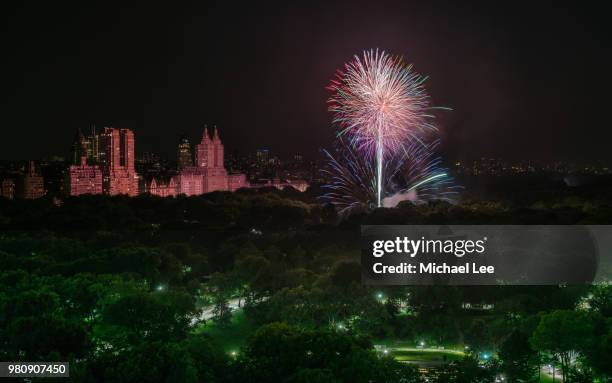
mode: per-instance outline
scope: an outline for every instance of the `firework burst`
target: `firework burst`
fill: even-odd
[[[441,158],[434,155],[435,151],[439,144],[437,140],[427,144],[419,142],[414,142],[400,148],[401,153],[385,162],[383,189],[385,193],[382,197],[382,205],[386,207],[393,207],[402,201],[408,200],[415,204],[422,204],[434,200],[441,200],[454,203],[459,193],[460,187],[455,185],[446,168],[441,167]],[[328,161],[328,168],[323,171],[331,178],[331,183],[323,187],[328,191],[322,198],[325,202],[330,202],[339,208],[342,215],[356,208],[363,208],[367,209],[377,206],[378,196],[376,176],[377,170],[374,162],[360,154],[348,143],[339,138],[335,152],[324,151]]]
[[[333,121],[339,128],[338,137],[347,139],[351,146],[367,157],[376,159],[375,175],[378,206],[381,206],[383,192],[383,172],[386,167],[384,161],[402,151],[406,141],[420,141],[419,134],[426,130],[435,130],[435,126],[429,122],[433,117],[430,113],[432,108],[423,85],[426,78],[413,71],[412,66],[405,64],[400,57],[390,55],[383,51],[371,50],[364,52],[363,57],[355,56],[353,60],[346,64],[344,70],[338,71],[336,77],[327,88],[333,93],[329,100],[329,110],[334,114]]]
[[[427,121],[433,117],[430,112],[429,98],[426,93],[423,84],[426,79],[417,73],[398,56],[392,56],[383,51],[372,50],[364,52],[363,57],[355,56],[353,60],[345,64],[344,70],[339,70],[327,89],[333,93],[329,100],[329,109],[334,115],[333,122],[340,127],[339,136],[348,136],[350,141],[358,150],[370,155],[375,155],[379,140],[385,152],[394,154],[408,138],[418,139],[418,133],[428,129],[435,130],[435,126]]]

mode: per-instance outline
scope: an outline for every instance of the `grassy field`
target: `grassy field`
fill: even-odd
[[[450,362],[456,360],[462,359],[463,355],[450,351],[442,350],[416,349],[401,349],[390,349],[392,355],[396,360],[404,362]]]
[[[396,360],[404,362],[448,362],[461,359],[463,358],[465,354],[463,350],[458,347],[456,348],[441,349],[435,348],[416,348],[412,342],[399,341],[395,340],[380,340],[373,343],[383,346],[388,349],[391,354]]]
[[[248,338],[255,330],[254,325],[249,322],[243,311],[238,311],[233,314],[230,324],[223,326],[219,325],[210,320],[196,329],[196,333],[206,333],[220,345],[228,353],[235,351],[237,352],[246,342]]]

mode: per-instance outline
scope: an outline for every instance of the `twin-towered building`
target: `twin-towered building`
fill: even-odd
[[[228,174],[224,165],[224,148],[216,128],[215,128],[211,137],[207,128],[205,128],[201,142],[195,147],[195,165],[188,160],[191,156],[187,140],[180,140],[178,158],[180,171],[174,176],[162,178],[154,178],[150,181],[145,183],[144,192],[160,196],[175,196],[179,195],[194,196],[216,191],[234,191],[241,188],[246,188],[250,187],[245,174]]]
[[[66,178],[67,184],[65,189],[70,196],[91,194],[126,195],[133,196],[144,193],[165,197],[182,195],[193,196],[216,191],[233,191],[243,188],[256,188],[266,186],[275,187],[279,189],[290,186],[303,191],[309,186],[305,181],[283,182],[278,181],[251,185],[244,174],[228,174],[224,165],[224,148],[216,127],[211,136],[205,127],[201,141],[195,148],[195,161],[192,161],[191,148],[188,141],[184,139],[180,141],[178,151],[178,172],[173,175],[154,178],[140,182],[134,166],[134,133],[128,129],[105,128],[101,134],[86,138],[79,132],[75,138],[73,149],[73,163],[70,167]]]

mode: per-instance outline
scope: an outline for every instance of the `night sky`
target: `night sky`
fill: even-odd
[[[325,88],[335,71],[356,53],[378,47],[403,56],[420,72],[430,76],[427,87],[435,105],[451,107],[454,111],[437,113],[444,142],[443,155],[453,160],[492,156],[514,159],[560,159],[576,161],[612,160],[610,110],[612,104],[607,12],[586,1],[578,4],[584,8],[564,8],[553,2],[506,3],[424,2],[278,2],[201,1],[194,4],[157,7],[146,4],[127,6],[106,1],[96,6],[73,6],[51,1],[39,6],[27,1],[17,9],[3,9],[2,112],[2,138],[0,142],[0,159],[26,159],[68,153],[75,130],[95,125],[133,128],[136,135],[136,152],[155,151],[173,159],[180,134],[199,140],[203,123],[218,124],[227,152],[246,152],[265,146],[284,157],[298,151],[312,157],[322,147],[329,147],[333,138]]]

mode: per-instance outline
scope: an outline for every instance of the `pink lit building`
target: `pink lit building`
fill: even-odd
[[[102,172],[99,166],[95,165],[87,165],[87,157],[83,154],[79,165],[71,165],[68,171],[66,192],[71,196],[75,196],[87,194],[103,194],[103,179]]]
[[[234,191],[242,187],[250,187],[245,174],[228,174],[224,166],[224,148],[216,127],[211,138],[207,128],[205,128],[201,142],[196,147],[195,166],[191,168],[187,168],[178,175],[179,180],[178,184],[179,190],[179,194],[192,195],[197,195],[217,191]]]
[[[173,197],[177,195],[178,189],[176,183],[176,177],[171,177],[168,179],[164,179],[160,178],[154,178],[149,182],[145,184],[145,191],[143,192],[162,197]]]
[[[138,185],[138,176],[136,173],[134,165],[134,133],[129,129],[105,128],[101,135],[101,146],[104,153],[102,160],[103,189],[106,194],[113,195],[118,195],[122,194],[131,196],[135,196],[139,194]]]
[[[245,174],[228,174],[224,166],[224,148],[216,127],[211,138],[207,128],[205,128],[201,142],[196,146],[195,159],[195,166],[184,167],[178,174],[165,183],[157,178],[146,184],[146,191],[154,195],[162,196],[179,195],[194,196],[216,191],[233,191],[250,186]],[[175,186],[176,190],[174,194],[167,189]]]

